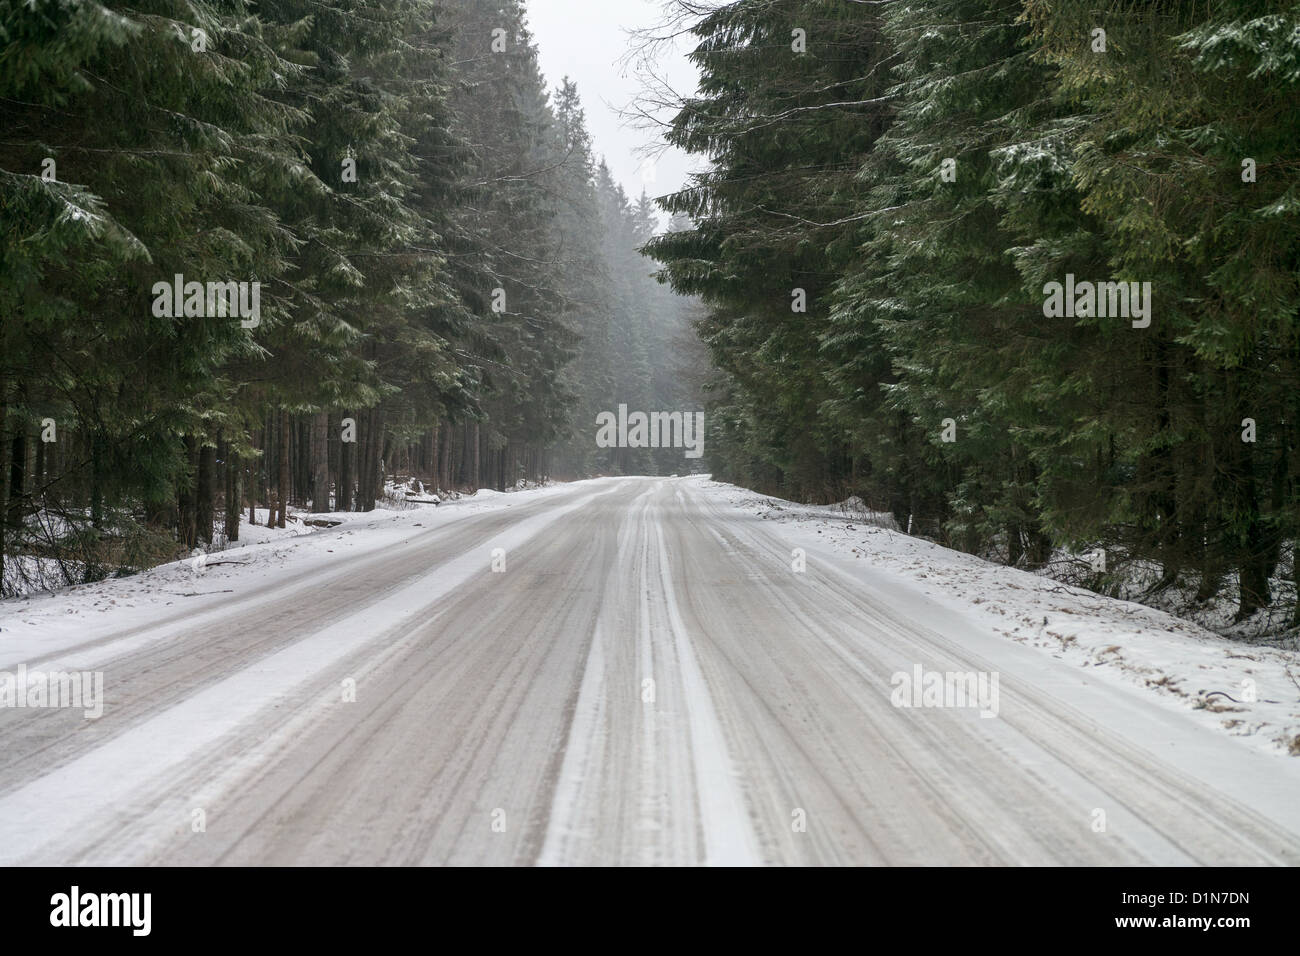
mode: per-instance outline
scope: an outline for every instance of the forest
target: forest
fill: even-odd
[[[1266,0],[1110,0],[746,0],[718,5],[676,0],[664,32],[689,32],[701,81],[695,94],[675,96],[666,139],[707,162],[707,168],[663,204],[692,227],[656,236],[647,247],[676,291],[701,298],[708,310],[697,325],[715,367],[708,385],[708,448],[715,477],[793,499],[830,502],[854,493],[908,530],[1011,565],[1040,569],[1060,552],[1101,555],[1087,578],[1092,588],[1143,568],[1146,599],[1177,585],[1199,602],[1228,598],[1239,621],[1285,599],[1292,627],[1300,624],[1293,586],[1300,529],[1300,159],[1300,5]]]
[[[630,198],[598,157],[574,83],[546,88],[521,0],[10,0],[0,10],[0,505],[5,595],[30,589],[20,556],[57,559],[68,582],[128,571],[238,537],[241,520],[285,522],[287,509],[370,510],[399,475],[444,492],[604,474],[690,471],[673,450],[600,447],[593,423],[618,408],[706,413],[704,461],[716,478],[792,499],[825,503],[856,496],[908,532],[1015,566],[1041,570],[1061,554],[1097,556],[1086,583],[1100,591],[1141,571],[1145,598],[1189,588],[1195,601],[1230,600],[1240,621],[1279,606],[1300,627],[1294,575],[1300,539],[1300,160],[1300,5],[1272,0],[731,0],[666,0],[663,27],[642,37],[642,52],[685,35],[700,82],[694,91],[652,90],[665,143],[694,157],[700,169],[680,191]]]
[[[671,473],[682,461],[658,450],[596,447],[595,417],[623,402],[645,409],[687,407],[675,367],[692,349],[691,304],[652,279],[655,265],[637,252],[663,220],[648,196],[628,197],[593,150],[577,88],[567,80],[548,90],[519,0],[7,0],[0,9],[0,517],[3,595],[100,579],[239,540],[240,523],[260,520],[284,528],[288,510],[371,511],[397,477],[449,492],[606,473]]]

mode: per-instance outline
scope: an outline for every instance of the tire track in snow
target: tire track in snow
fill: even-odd
[[[1043,691],[1024,675],[984,658],[953,636],[904,618],[900,610],[862,587],[834,561],[825,563],[825,575],[809,576],[804,583],[818,596],[815,606],[831,612],[833,619],[869,621],[871,629],[860,629],[851,649],[838,641],[827,642],[844,663],[870,681],[895,669],[888,659],[904,651],[910,659],[927,658],[940,667],[1002,673],[1002,719],[980,730],[1013,747],[1015,755],[1035,751],[1051,766],[1049,787],[1078,791],[1067,783],[1070,777],[1086,781],[1086,789],[1105,794],[1103,802],[1130,819],[1137,829],[1128,834],[1141,857],[1175,866],[1189,863],[1293,865],[1300,856],[1300,839],[1247,806],[1165,763],[1136,741],[1104,728],[1069,704]],[[789,546],[779,540],[778,529],[754,523],[747,514],[739,523],[705,495],[697,496],[711,523],[735,540],[737,554],[760,576],[784,565]],[[941,736],[928,732],[917,722],[929,745],[921,754],[941,754],[948,749]],[[1024,656],[1025,663],[1042,664],[1030,650],[1013,645],[1005,651]],[[1126,700],[1126,696],[1099,686],[1111,707]],[[961,766],[961,748],[949,759],[950,766]],[[819,640],[828,641],[829,631],[815,627]],[[966,804],[959,809],[969,815],[974,807]],[[892,634],[888,645],[879,638]],[[995,641],[990,650],[1004,650]]]
[[[6,794],[0,801],[0,863],[8,865],[24,861],[46,844],[66,838],[84,821],[112,816],[114,806],[145,781],[158,781],[204,747],[214,743],[274,705],[277,700],[366,645],[422,627],[421,612],[486,570],[485,556],[492,547],[518,548],[557,520],[616,488],[579,497],[526,519],[468,553],[440,565],[391,596],[385,606],[365,608],[261,660],[139,724],[100,747]]]
[[[657,705],[640,708],[640,751],[634,763],[624,769],[637,779],[620,779],[623,800],[631,802],[644,826],[632,836],[632,851],[642,858],[650,850],[667,857],[652,862],[754,865],[763,862],[708,685],[696,659],[691,636],[673,596],[673,580],[660,518],[651,508],[653,496],[663,488],[662,480],[634,500],[623,528],[613,580],[621,569],[636,569],[636,596],[621,595],[634,609],[636,675],[609,675],[609,642],[616,630],[618,596],[607,596],[588,654],[539,864],[550,866],[606,860],[609,852],[592,839],[598,821],[582,817],[601,808],[600,780],[613,769],[600,766],[609,732],[608,694],[610,676],[634,677],[638,696],[645,676],[655,680],[656,701],[666,701],[675,690],[685,712],[685,723],[659,719]],[[685,837],[696,830],[704,843],[692,851],[694,841]],[[670,650],[656,655],[655,641],[663,641]],[[661,841],[653,846],[644,842],[646,833]],[[655,673],[655,661],[671,672]],[[658,827],[660,821],[668,824],[668,833]]]
[[[455,557],[478,547],[482,539],[499,533],[550,505],[529,502],[520,508],[464,515],[399,544],[345,556],[347,566],[313,580],[309,571],[239,595],[210,610],[206,609],[126,633],[113,633],[67,651],[27,663],[28,672],[112,670],[104,715],[89,726],[77,712],[55,709],[22,712],[0,708],[0,737],[19,730],[23,735],[0,755],[0,797],[20,786],[33,765],[46,772],[123,733],[129,733],[136,724],[183,701],[229,675],[233,667],[247,666],[317,631],[337,616],[380,604],[407,584],[427,574],[431,550]],[[360,567],[372,582],[362,593],[353,583]],[[239,621],[257,620],[256,629],[240,629]]]
[[[560,770],[551,799],[551,808],[541,850],[535,864],[548,867],[569,865],[582,858],[582,849],[596,840],[595,821],[583,820],[584,804],[592,802],[591,789],[599,784],[608,729],[607,699],[608,693],[606,646],[613,607],[608,598],[610,587],[629,562],[634,542],[639,538],[646,500],[654,488],[648,489],[633,500],[619,530],[616,558],[605,583],[606,594],[603,598],[585,662]]]
[[[757,840],[735,773],[734,767],[706,681],[697,661],[691,639],[676,601],[668,554],[660,521],[654,521],[654,528],[662,591],[677,657],[679,672],[684,686],[692,753],[695,769],[695,786],[701,809],[706,865],[747,866],[762,863]]]

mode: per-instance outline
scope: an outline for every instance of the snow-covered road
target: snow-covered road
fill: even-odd
[[[300,560],[207,571],[195,596],[144,612],[117,605],[72,628],[54,626],[62,594],[0,617],[0,669],[103,671],[106,700],[98,720],[73,709],[0,707],[0,863],[326,864],[1244,864],[1300,864],[1300,760],[1246,744],[1155,693],[997,633],[891,573],[818,544],[810,530],[761,520],[702,479],[603,479],[501,498],[498,507],[407,514],[381,527],[318,532]],[[995,678],[996,698],[899,707],[899,676],[923,673]]]

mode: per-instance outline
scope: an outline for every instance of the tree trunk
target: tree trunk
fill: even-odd
[[[92,527],[97,529],[101,528],[103,520],[103,480],[104,460],[103,450],[105,442],[102,431],[95,429],[90,436],[91,478],[91,497],[90,506]]]
[[[280,433],[278,477],[278,491],[277,495],[279,504],[276,527],[286,528],[287,505],[289,497],[289,448],[291,421],[288,411],[283,409],[280,412]]]
[[[372,511],[373,505],[369,499],[370,482],[369,477],[375,465],[374,444],[374,409],[367,409],[358,422],[359,438],[357,445],[356,510],[363,512]]]
[[[329,425],[327,412],[321,411],[315,415],[312,421],[311,448],[311,485],[312,513],[329,512],[330,506],[328,443]]]
[[[177,532],[180,543],[188,553],[197,547],[198,526],[197,513],[197,499],[198,487],[196,475],[199,455],[198,442],[194,435],[186,435],[183,440],[186,470],[177,491]]]
[[[274,472],[278,462],[277,452],[278,434],[276,411],[269,411],[263,433],[263,453],[259,477],[262,499],[266,504],[268,512],[266,527],[270,528],[275,527],[277,502],[276,498],[278,485]]]
[[[344,512],[352,511],[353,460],[355,449],[355,441],[342,441],[342,422],[340,422],[339,471],[336,506],[337,510]],[[344,418],[351,417],[345,411]]]
[[[1227,458],[1232,505],[1229,518],[1236,526],[1233,530],[1234,557],[1238,572],[1239,600],[1236,621],[1244,620],[1272,601],[1268,576],[1269,550],[1265,522],[1261,514],[1256,475],[1256,465],[1253,445],[1241,441],[1234,435],[1228,439],[1229,452]],[[1228,406],[1234,408],[1242,405],[1242,397],[1236,379],[1229,377],[1226,390]]]
[[[326,437],[327,479],[327,487],[334,490],[334,496],[331,502],[331,510],[342,510],[339,502],[342,496],[342,486],[339,471],[340,442],[333,437],[339,434],[339,418],[327,414]]]
[[[453,429],[450,422],[440,427],[439,477],[438,475],[438,483],[440,490],[449,491],[451,487],[451,469],[452,463]]]
[[[18,429],[11,443],[11,451],[7,524],[10,528],[16,530],[22,527],[25,491],[26,442],[27,438],[24,429]]]
[[[291,451],[293,466],[291,470],[291,501],[301,507],[306,508],[312,493],[312,470],[314,463],[312,457],[311,438],[314,422],[314,415],[312,420],[296,420],[292,423],[291,434]]]
[[[1242,533],[1239,554],[1239,605],[1235,619],[1243,621],[1272,600],[1268,572],[1270,547],[1266,538],[1264,522],[1260,517],[1256,483],[1248,453],[1242,451],[1241,456],[1243,473],[1240,477],[1240,500],[1243,513],[1248,516]]]
[[[426,472],[428,476],[429,491],[436,491],[438,487],[440,470],[439,455],[441,422],[431,428],[426,447]]]
[[[1020,526],[1015,522],[1008,522],[1006,529],[1008,553],[1007,565],[1014,567],[1018,565],[1023,555],[1023,545]]]
[[[8,382],[4,376],[0,376],[0,597],[5,597],[4,575],[6,551],[8,547],[8,537],[3,516],[7,514],[7,509],[9,494],[9,461],[10,447],[7,438],[7,412]]]
[[[249,498],[249,525],[257,525],[256,516],[256,509],[258,497],[259,485],[257,468],[261,458],[249,459],[245,467],[247,471],[246,475]]]
[[[474,421],[470,428],[469,444],[470,478],[470,492],[475,492],[480,488],[481,474],[480,425],[479,421]]]
[[[376,507],[377,499],[382,491],[382,459],[384,452],[385,415],[380,409],[372,409],[367,412],[365,434],[361,444],[363,449],[362,462],[358,475],[358,510],[369,512]]]
[[[373,506],[368,499],[369,482],[368,477],[373,466],[373,409],[368,409],[359,417],[358,424],[359,433],[356,452],[357,456],[356,495],[355,510],[363,512],[371,510]]]
[[[430,491],[436,491],[438,483],[439,471],[439,459],[438,455],[440,431],[441,427],[440,423],[431,428],[426,437],[424,449],[424,472],[426,476]]]
[[[216,448],[210,444],[205,443],[199,448],[196,481],[196,503],[197,539],[210,545],[213,541],[214,525],[214,511]]]
[[[46,474],[51,467],[47,457],[48,444],[38,435],[32,442],[32,465],[30,472],[34,489],[40,489],[44,487]]]
[[[242,495],[241,491],[242,463],[233,450],[233,443],[228,443],[227,448],[225,474],[226,478],[225,489],[225,534],[228,542],[238,542],[240,526],[242,514]]]

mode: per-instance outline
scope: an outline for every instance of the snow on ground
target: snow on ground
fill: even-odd
[[[135,576],[0,605],[0,669],[108,671],[116,697],[99,720],[67,708],[0,709],[11,770],[0,790],[0,862],[126,864],[706,863],[710,862],[1094,865],[1293,864],[1300,860],[1300,762],[1279,757],[1297,710],[1279,650],[1238,646],[1151,609],[1106,598],[913,539],[854,509],[801,507],[698,477],[600,480],[388,512],[324,516],[340,525],[290,534]],[[1001,677],[991,716],[973,706],[898,707],[889,677],[918,667]],[[1248,678],[1262,698],[1239,710],[1208,692]],[[511,574],[488,573],[488,551],[498,546],[511,553]],[[503,833],[488,828],[488,813],[499,806],[519,823]],[[213,811],[201,836],[188,825],[194,807]],[[806,836],[791,829],[792,807],[807,811]]]
[[[278,576],[331,569],[349,558],[378,551],[409,539],[415,530],[442,526],[488,509],[503,508],[557,494],[568,486],[550,485],[505,493],[482,489],[473,494],[457,494],[437,505],[390,495],[372,512],[313,513],[291,510],[284,529],[266,527],[267,509],[257,509],[257,525],[240,522],[240,540],[208,554],[175,561],[129,576],[61,588],[0,601],[0,669],[28,663],[80,644],[100,634],[151,624],[165,610],[169,614],[180,608],[199,612],[231,594],[251,590]]]
[[[869,513],[852,503],[822,506],[793,503],[709,480],[705,486],[731,505],[781,527],[782,534],[806,549],[810,558],[819,554],[843,567],[847,556],[863,563],[862,578],[878,586],[883,572],[897,588],[912,590],[954,610],[976,625],[1091,671],[1100,678],[1143,686],[1173,707],[1198,710],[1201,720],[1264,750],[1300,756],[1300,654],[1291,649],[1244,644],[1157,609],[1107,597],[1042,576],[997,564],[894,530],[891,516]]]
[[[772,524],[814,556],[819,554],[841,566],[861,561],[863,580],[879,588],[884,573],[891,587],[910,590],[955,611],[975,625],[1074,664],[1104,679],[1145,687],[1173,707],[1196,710],[1203,721],[1263,749],[1300,755],[1300,654],[1291,649],[1236,642],[1152,607],[1109,598],[1038,575],[1009,568],[898,532],[890,515],[867,512],[858,500],[825,507],[788,502],[702,478],[692,478],[728,504]],[[286,529],[266,528],[267,511],[259,509],[257,525],[241,524],[240,541],[210,555],[170,563],[142,573],[0,602],[0,668],[37,660],[82,643],[99,634],[145,625],[180,608],[198,613],[231,594],[252,590],[275,578],[335,569],[350,559],[406,541],[415,531],[448,524],[469,515],[558,493],[565,485],[500,493],[488,490],[431,504],[426,489],[393,489],[386,506],[369,513],[291,513]]]
[[[1300,651],[1300,637],[1290,626],[1291,613],[1296,597],[1296,588],[1292,579],[1292,549],[1289,544],[1282,549],[1276,572],[1269,583],[1273,602],[1244,620],[1237,620],[1239,592],[1236,576],[1229,574],[1224,577],[1215,596],[1205,601],[1197,601],[1198,582],[1194,575],[1182,575],[1173,585],[1155,593],[1150,592],[1161,577],[1159,566],[1149,562],[1131,562],[1108,586],[1108,593],[1167,611],[1177,617],[1191,621],[1223,637],[1253,646],[1264,645]],[[1083,562],[1074,561],[1050,573],[1070,584],[1069,573],[1078,571]]]

